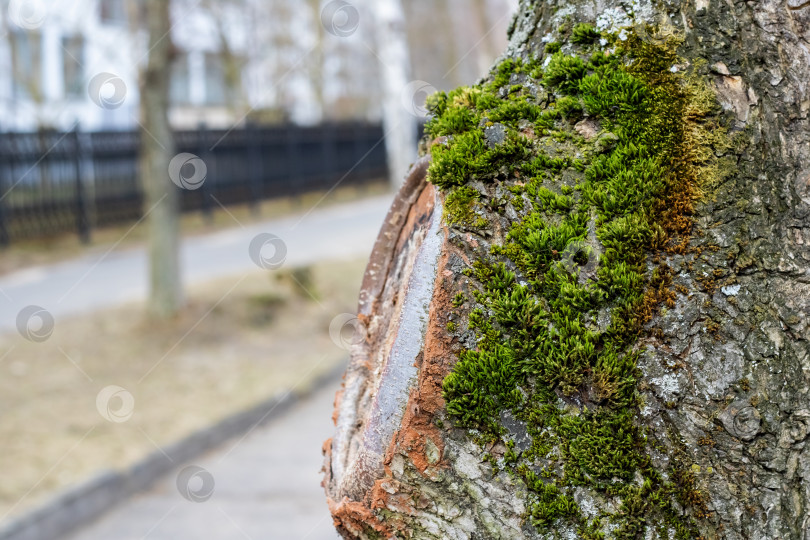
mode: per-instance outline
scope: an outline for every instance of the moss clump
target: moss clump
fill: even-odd
[[[470,179],[485,178],[514,162],[519,161],[528,155],[528,151],[526,138],[515,131],[510,131],[505,142],[494,148],[487,147],[483,133],[477,130],[472,130],[454,136],[451,144],[442,144],[434,146],[432,150],[433,160],[429,168],[429,174],[433,183],[440,187],[446,188],[462,184],[464,178]]]
[[[574,500],[570,497],[561,493],[557,486],[540,477],[523,464],[518,467],[518,473],[531,491],[533,501],[529,512],[533,525],[542,527],[550,525],[559,518],[570,518],[578,515],[578,509]]]
[[[600,34],[590,23],[582,23],[575,26],[572,32],[571,38],[571,42],[576,44],[585,45],[591,44],[600,38]]]
[[[477,215],[475,211],[480,194],[474,189],[468,186],[461,186],[449,193],[445,201],[444,212],[445,221],[450,225],[462,226],[471,229],[481,229],[487,226],[487,222],[485,218]]]
[[[546,68],[539,58],[504,60],[486,85],[436,94],[429,102],[434,116],[426,126],[429,136],[447,138],[434,148],[428,179],[446,192],[448,224],[466,227],[486,209],[500,214],[508,204],[519,215],[501,244],[496,243],[466,271],[476,285],[467,323],[478,339],[475,350],[464,350],[443,385],[448,411],[458,426],[475,429],[478,442],[509,441],[509,434],[499,421],[504,410],[525,422],[533,441],[530,449],[519,453],[513,449],[501,465],[525,483],[530,493],[529,518],[536,527],[551,527],[558,519],[572,522],[583,537],[598,539],[609,522],[616,538],[634,538],[649,528],[674,528],[677,539],[694,537],[693,524],[674,510],[674,502],[690,504],[699,519],[701,498],[686,473],[674,467],[667,481],[649,463],[649,442],[636,421],[639,405],[636,341],[657,307],[672,303],[671,272],[663,263],[651,268],[649,255],[658,250],[677,252],[685,247],[691,224],[690,215],[702,175],[711,174],[712,151],[715,110],[711,95],[697,78],[669,70],[678,60],[673,39],[663,45],[645,43],[632,35],[625,41],[606,35],[606,49],[595,42],[602,36],[589,25],[577,25],[568,38],[574,54],[564,54],[553,44],[545,45]],[[588,522],[570,496],[573,486],[583,486],[622,503],[620,512]],[[505,187],[511,195],[505,203],[468,186],[471,180]],[[586,139],[573,125],[585,116],[600,131]],[[502,137],[494,138],[488,130],[498,124]],[[535,470],[539,463],[545,463],[542,479]]]
[[[555,103],[556,108],[565,119],[575,122],[581,119],[584,114],[583,106],[580,100],[571,96],[564,96]]]
[[[580,82],[588,71],[587,66],[583,59],[576,55],[568,55],[561,52],[556,52],[552,57],[544,73],[543,81],[547,86],[558,90],[565,94],[572,94],[578,92]]]

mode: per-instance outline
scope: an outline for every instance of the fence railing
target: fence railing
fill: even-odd
[[[0,246],[18,240],[49,236],[74,231],[83,239],[88,239],[92,228],[134,221],[143,216],[143,193],[138,174],[139,132],[66,132],[42,131],[34,133],[0,133]],[[387,177],[387,167],[382,128],[379,124],[335,123],[309,127],[291,125],[270,127],[250,126],[229,131],[204,129],[175,132],[175,151],[194,154],[204,160],[208,174],[199,190],[182,190],[181,203],[183,211],[201,210],[208,213],[219,204],[257,203],[263,199],[295,195],[340,185],[358,185]],[[166,182],[171,181],[167,170]]]

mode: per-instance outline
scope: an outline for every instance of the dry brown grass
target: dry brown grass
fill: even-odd
[[[355,313],[357,295],[365,261],[324,263],[294,272],[254,273],[245,278],[223,279],[189,291],[191,300],[182,314],[168,324],[146,320],[141,305],[130,305],[60,322],[50,339],[42,343],[30,343],[15,335],[0,335],[0,393],[0,472],[0,516],[19,514],[58,489],[85,479],[101,469],[127,466],[158,448],[330,369],[345,358],[348,353],[331,342],[328,330],[331,319],[342,312]],[[113,384],[127,389],[135,397],[134,415],[126,422],[116,424],[103,419],[95,403],[100,389]],[[113,399],[113,410],[120,403]]]

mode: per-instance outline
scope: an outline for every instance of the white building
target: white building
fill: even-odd
[[[175,128],[193,128],[203,123],[210,127],[231,127],[247,120],[276,121],[287,119],[306,125],[329,119],[349,118],[376,121],[381,117],[380,61],[375,50],[374,20],[369,11],[370,0],[172,0],[172,40],[177,50],[172,77],[170,118]],[[0,131],[34,130],[43,127],[67,129],[78,123],[82,130],[135,129],[139,117],[138,72],[147,58],[147,36],[143,26],[143,0],[0,0]],[[505,29],[516,0],[474,0],[475,10],[458,0],[406,0],[405,5],[414,77],[442,90],[474,82],[505,44]],[[322,19],[335,5],[340,8],[330,22]],[[447,29],[450,21],[460,28]]]
[[[142,22],[142,3],[138,0],[4,0],[0,16],[2,35],[0,42],[0,131],[32,130],[43,126],[66,130],[78,122],[82,130],[131,129],[138,125],[138,72],[147,58],[147,37]],[[250,116],[285,115],[303,124],[321,121],[323,105],[317,98],[323,93],[313,87],[317,80],[310,76],[313,62],[322,63],[318,53],[319,29],[314,5],[309,7],[303,2],[248,0],[173,0],[172,7],[173,27],[171,37],[177,51],[172,77],[170,118],[175,127],[229,126]],[[289,17],[279,22],[279,4],[290,3]],[[297,36],[284,46],[280,31]]]

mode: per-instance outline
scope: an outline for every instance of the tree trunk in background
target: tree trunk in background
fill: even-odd
[[[324,67],[325,56],[324,51],[324,36],[325,30],[320,22],[320,0],[308,0],[307,4],[310,12],[311,28],[313,33],[314,47],[310,54],[309,60],[306,64],[307,74],[307,78],[313,94],[314,100],[313,106],[318,110],[317,115],[318,121],[323,122],[326,118],[325,114]]]
[[[383,122],[385,133],[385,142],[389,168],[389,178],[392,186],[399,187],[403,176],[415,158],[416,124],[419,108],[422,104],[417,91],[413,92],[413,96],[409,95],[410,61],[404,14],[400,0],[372,0],[369,4],[373,10],[376,33],[375,39],[383,88]]]
[[[806,0],[625,2],[620,0],[521,0],[506,57],[523,59],[526,69],[509,64],[495,80],[494,100],[469,91],[434,103],[438,115],[452,108],[458,114],[435,128],[432,153],[417,162],[389,212],[371,258],[360,295],[358,320],[364,339],[356,344],[335,409],[336,434],[325,445],[325,488],[336,527],[344,538],[637,538],[810,539],[810,91],[810,4]],[[650,177],[626,168],[647,151],[652,158],[644,163],[667,178],[666,194],[635,207],[620,197],[641,201]],[[643,295],[630,302],[635,287],[609,273],[609,263],[641,248],[641,259],[621,263],[621,273],[634,265],[643,275]],[[635,57],[590,80],[586,78],[626,45]],[[621,182],[637,173],[647,179],[624,193]],[[460,109],[477,106],[485,117],[465,121]],[[631,132],[657,143],[622,146]],[[621,126],[622,119],[646,114],[651,122]],[[590,23],[614,41],[600,43],[593,29],[578,24]],[[562,223],[582,232],[570,244]],[[630,335],[625,353],[610,349]],[[568,212],[592,205],[580,220]],[[477,158],[497,160],[491,171]],[[595,339],[570,345],[574,335]],[[647,112],[660,105],[670,116]],[[520,103],[538,104],[546,116]],[[498,118],[489,110],[504,105]],[[580,251],[565,258],[572,244]]]
[[[141,142],[140,171],[142,185],[145,193],[145,209],[148,213],[150,273],[150,293],[148,305],[149,313],[162,319],[173,316],[182,305],[183,299],[179,260],[179,193],[169,177],[169,163],[174,154],[174,143],[168,119],[170,66],[173,49],[170,33],[171,25],[169,0],[146,0],[146,13],[149,38],[149,51],[147,65],[142,75],[141,86]]]
[[[481,29],[478,35],[481,36],[475,52],[479,73],[485,73],[490,67],[491,58],[496,57],[500,51],[494,45],[494,28],[493,24],[496,24],[504,19],[508,20],[509,12],[504,13],[499,17],[490,22],[487,16],[487,11],[489,0],[474,0],[469,7],[472,18]]]

